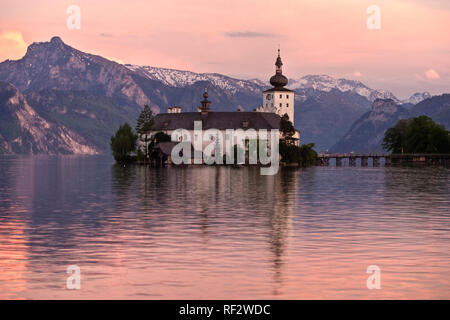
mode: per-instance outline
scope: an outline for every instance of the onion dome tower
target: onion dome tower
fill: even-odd
[[[278,55],[275,64],[276,68],[275,73],[270,79],[270,83],[273,87],[273,88],[263,91],[263,110],[267,112],[272,112],[277,113],[281,117],[285,114],[289,115],[289,119],[294,125],[294,100],[295,92],[284,87],[288,84],[288,78],[282,74],[282,68],[283,64],[282,62],[280,53],[280,49],[278,49]]]
[[[275,67],[276,65],[276,74],[270,78],[270,84],[274,86],[274,88],[282,88],[288,84],[288,80],[282,73],[282,66],[283,64],[280,55],[280,49],[278,49],[278,56],[276,60]]]

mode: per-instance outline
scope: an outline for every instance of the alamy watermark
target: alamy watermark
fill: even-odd
[[[70,265],[69,267],[68,265],[66,272],[71,275],[67,278],[66,283],[66,288],[70,290],[77,290],[81,289],[81,270],[79,266],[75,265]]]
[[[66,13],[70,15],[69,16],[66,21],[66,25],[69,30],[80,29],[81,29],[81,10],[79,6],[77,5],[71,5],[67,8]]]
[[[261,175],[274,175],[278,172],[279,166],[279,140],[280,134],[278,129],[267,130],[263,129],[257,131],[254,129],[228,129],[224,130],[210,129],[202,131],[202,121],[194,121],[194,130],[178,129],[173,131],[171,135],[172,142],[180,142],[172,149],[171,156],[171,160],[173,164],[228,164],[244,164],[246,160],[246,152],[248,155],[248,164],[254,165],[258,164],[262,165],[261,170]]]
[[[371,265],[367,267],[366,273],[371,274],[368,278],[366,282],[367,288],[370,290],[377,289],[381,289],[381,269],[376,265]]]
[[[367,28],[370,30],[380,30],[381,28],[381,8],[376,5],[372,5],[367,8],[366,12],[370,15],[366,22]]]

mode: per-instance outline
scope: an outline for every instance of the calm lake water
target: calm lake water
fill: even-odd
[[[55,299],[101,298],[174,299],[333,299],[450,298],[450,170],[442,168],[379,168],[319,167],[304,169],[283,169],[275,176],[261,176],[257,168],[202,167],[149,169],[142,167],[117,167],[109,157],[68,157],[0,157],[0,298]],[[66,286],[68,265],[78,265],[81,269],[81,290],[68,290]],[[381,270],[381,290],[368,290],[366,285],[368,265],[377,265]]]

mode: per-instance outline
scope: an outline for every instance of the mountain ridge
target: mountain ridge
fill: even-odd
[[[371,109],[360,117],[337,143],[330,148],[330,153],[341,152],[351,152],[355,151],[362,152],[378,152],[383,151],[382,142],[386,130],[394,126],[401,119],[412,118],[422,115],[426,115],[432,118],[437,123],[442,125],[450,130],[450,94],[443,94],[445,95],[431,97],[417,104],[408,110],[391,99],[379,99],[374,102]]]
[[[0,64],[0,81],[6,81],[16,87],[27,101],[28,105],[43,119],[78,134],[85,142],[101,152],[107,152],[110,137],[122,122],[128,122],[133,125],[144,104],[148,104],[155,113],[166,112],[169,106],[178,105],[185,111],[196,111],[204,88],[208,89],[212,102],[211,111],[235,111],[239,108],[250,111],[262,104],[262,91],[269,87],[267,82],[257,79],[243,80],[216,73],[197,73],[190,71],[132,65],[122,65],[97,55],[83,52],[65,44],[60,37],[54,37],[48,42],[37,42],[30,45],[24,57],[17,60],[6,60]],[[314,142],[319,150],[325,150],[336,143],[359,117],[370,109],[372,99],[381,95],[391,97],[392,93],[371,89],[358,81],[321,76],[308,75],[296,80],[292,80],[291,87],[296,87],[295,125],[302,133],[302,143]],[[415,102],[428,95],[419,93],[414,96]],[[409,103],[408,108],[414,108],[413,104]]]
[[[0,153],[5,154],[14,154],[18,153],[23,154],[86,154],[91,155],[99,153],[99,150],[93,146],[77,133],[62,125],[51,122],[40,116],[36,110],[29,105],[24,95],[15,87],[9,83],[0,80]]]

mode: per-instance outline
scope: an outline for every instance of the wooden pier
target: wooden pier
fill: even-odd
[[[318,153],[319,165],[324,166],[329,166],[331,158],[335,160],[336,166],[342,166],[345,160],[343,159],[348,159],[348,166],[356,166],[359,159],[360,166],[369,166],[369,160],[371,158],[372,166],[377,167],[383,162],[384,166],[397,165],[406,165],[410,164],[425,165],[435,165],[450,166],[450,154],[399,154],[377,153],[369,153],[365,154],[355,153],[330,154]]]

